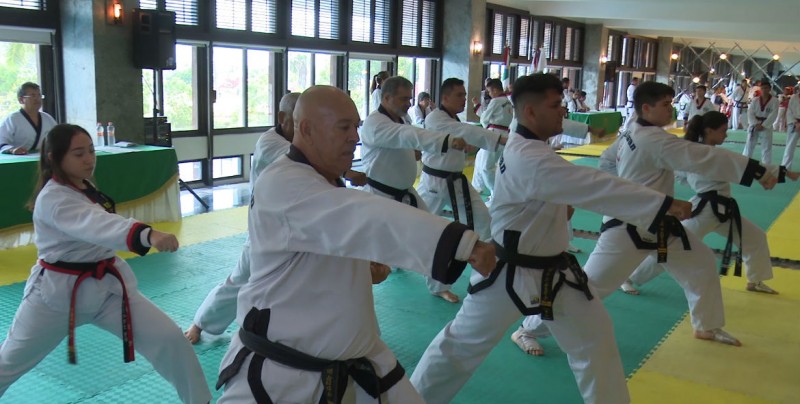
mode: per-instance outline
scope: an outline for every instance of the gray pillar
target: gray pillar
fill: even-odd
[[[112,25],[107,20],[107,2],[103,0],[63,0],[60,5],[62,31],[66,121],[84,127],[94,136],[97,121],[106,124],[110,121],[116,126],[116,139],[144,143],[143,105],[141,71],[133,66],[131,10],[139,5],[137,0],[122,1],[125,12],[121,25]]]
[[[485,36],[486,24],[486,0],[444,0],[444,18],[442,76],[443,80],[452,77],[456,77],[464,80],[467,93],[467,107],[461,118],[476,122],[478,118],[472,111],[470,99],[479,95],[482,88],[483,54],[473,55],[472,50],[472,41],[479,41],[483,44],[484,49],[488,49]]]
[[[600,62],[601,57],[606,55],[608,44],[608,29],[600,24],[587,24],[585,28],[584,47],[583,57],[582,88],[587,94],[586,105],[593,109],[597,107],[602,101],[604,90],[604,80],[606,67],[605,63]]]
[[[673,63],[671,57],[673,45],[673,37],[658,37],[658,49],[656,65],[656,81],[665,84],[669,84],[670,80],[671,63]]]

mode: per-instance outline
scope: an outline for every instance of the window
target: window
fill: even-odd
[[[247,58],[247,127],[261,127],[274,125],[275,121],[274,116],[274,90],[275,80],[273,67],[275,63],[274,58],[274,52],[270,51],[253,49],[248,49],[246,54]]]
[[[212,159],[212,174],[214,179],[234,177],[242,176],[243,169],[242,166],[243,161],[242,156],[232,156],[230,157],[221,157]]]
[[[367,92],[369,88],[371,78],[367,69],[367,60],[351,59],[348,63],[348,91],[351,98],[354,102],[359,113],[362,119],[366,118],[368,109],[367,98]]]
[[[582,61],[582,43],[583,39],[582,34],[582,29],[576,27],[573,32],[574,33],[573,38],[574,40],[572,48],[573,56],[572,60],[578,62]]]
[[[199,23],[197,0],[140,0],[139,5],[140,9],[149,9],[153,10],[157,9],[161,6],[168,10],[176,13],[176,24],[183,25],[198,25]]]
[[[353,0],[352,27],[352,40],[359,42],[371,42],[377,44],[389,44],[390,8],[390,0]]]
[[[39,45],[26,43],[4,42],[0,42],[0,71],[2,71],[2,75],[0,75],[0,88],[3,93],[0,97],[0,120],[20,108],[17,96],[17,91],[21,84],[30,81],[41,85],[42,81],[39,64]]]
[[[331,54],[306,52],[302,51],[290,51],[287,53],[288,69],[288,85],[287,90],[294,92],[301,92],[313,85],[336,85],[336,65],[337,57]]]
[[[506,19],[505,32],[505,36],[504,47],[501,52],[501,54],[505,54],[505,47],[513,47],[513,39],[515,16],[507,16]]]
[[[562,47],[562,43],[563,27],[560,25],[555,25],[554,29],[552,33],[553,42],[552,49],[552,59],[561,59],[563,55]]]
[[[203,166],[201,161],[197,160],[198,161],[194,161],[178,162],[179,178],[185,182],[189,182],[202,181],[203,177]]]
[[[294,92],[301,92],[313,85],[313,68],[312,61],[313,53],[290,51],[287,56],[288,64],[288,85],[287,90]]]
[[[402,13],[401,44],[405,46],[426,48],[430,49],[434,48],[435,38],[434,38],[436,26],[436,4],[434,0],[402,0]]]
[[[530,20],[527,16],[523,18],[521,18],[520,23],[519,44],[518,49],[517,56],[525,58],[529,57],[530,30]]]
[[[292,0],[291,9],[291,35],[324,39],[339,39],[339,0]]]
[[[252,31],[266,33],[277,33],[277,10],[276,8],[277,0],[253,0],[251,5],[252,9],[251,13],[252,23]]]
[[[493,20],[494,21],[492,31],[492,54],[498,55],[502,55],[503,49],[503,23],[504,19],[503,15],[499,13],[495,13]]]
[[[174,131],[198,130],[198,115],[196,97],[197,82],[196,71],[193,67],[196,59],[196,46],[179,44],[176,47],[176,70],[163,70],[164,100],[164,114],[168,117]],[[145,110],[145,116],[152,117],[152,112]],[[152,94],[149,98],[152,100]]]
[[[6,7],[23,9],[38,10],[45,10],[45,0],[0,0],[0,7]]]
[[[545,22],[544,27],[543,43],[542,48],[543,46],[543,55],[548,61],[553,59],[554,57],[552,50],[553,24],[549,22]]]
[[[565,45],[564,60],[572,60],[573,54],[572,56],[573,48],[572,50],[573,40],[573,28],[567,26],[565,36],[565,42],[564,40]]]
[[[213,107],[213,120],[215,129],[270,126],[274,124],[274,81],[274,55],[272,51],[216,46],[213,49],[213,87],[216,94]]]
[[[432,59],[404,57],[399,57],[397,64],[397,75],[407,78],[413,85],[413,93],[414,99],[411,103],[416,103],[416,95],[422,92],[428,92],[430,95],[434,80],[433,74],[435,66],[436,60]]]
[[[215,0],[216,10],[216,24],[217,28],[237,30],[246,30],[246,16],[247,14],[245,2],[241,0]]]

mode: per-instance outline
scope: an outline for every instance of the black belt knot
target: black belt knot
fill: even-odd
[[[364,357],[345,360],[330,360],[318,358],[307,354],[280,343],[269,340],[265,336],[269,325],[270,309],[257,310],[254,306],[246,316],[242,327],[239,331],[239,336],[244,346],[237,354],[231,364],[221,371],[216,387],[217,391],[232,377],[238,373],[245,359],[252,353],[254,354],[248,370],[248,382],[256,402],[260,404],[272,404],[273,402],[266,391],[261,378],[263,362],[268,359],[292,368],[321,373],[321,380],[323,384],[323,393],[319,400],[319,404],[341,404],[347,385],[349,376],[369,395],[381,402],[380,396],[392,387],[405,376],[405,371],[399,363],[385,377],[379,377],[370,361]]]
[[[455,190],[455,181],[460,179],[462,184],[462,196],[464,200],[464,206],[466,211],[467,225],[470,230],[474,230],[473,215],[471,200],[471,195],[469,191],[469,185],[466,176],[461,172],[453,172],[435,169],[423,164],[422,172],[446,180],[452,209],[454,216],[454,221],[459,222],[459,215]]]
[[[656,236],[657,240],[655,243],[643,240],[637,230],[637,227],[628,223],[626,228],[629,235],[636,248],[642,250],[657,250],[657,262],[662,263],[667,262],[668,242],[670,236],[679,237],[682,242],[684,250],[691,250],[691,246],[689,242],[687,233],[678,219],[672,216],[664,216],[663,220],[659,223]],[[620,219],[612,219],[601,225],[601,233],[624,224]]]
[[[727,275],[733,253],[734,227],[736,228],[739,234],[739,248],[736,254],[734,276],[742,276],[742,220],[740,210],[737,201],[733,198],[719,195],[717,191],[708,191],[698,194],[700,201],[692,213],[692,217],[698,216],[707,205],[711,205],[712,211],[721,224],[730,221],[727,240],[723,254],[720,269],[721,275]],[[725,212],[720,211],[720,207],[725,207]]]
[[[583,292],[588,300],[593,299],[588,283],[588,277],[581,267],[574,255],[564,252],[555,256],[546,257],[518,254],[518,246],[521,233],[517,231],[505,230],[503,245],[493,240],[498,260],[496,268],[488,278],[468,287],[468,293],[473,294],[489,287],[495,282],[504,265],[506,268],[506,290],[513,303],[517,306],[521,313],[526,316],[539,314],[543,320],[553,320],[553,304],[557,294],[563,284]],[[517,266],[543,271],[541,285],[539,306],[529,307],[525,304],[513,288],[513,283]],[[569,270],[575,278],[575,282],[566,279],[564,270]]]
[[[414,194],[407,189],[400,189],[392,187],[377,181],[373,179],[368,177],[367,180],[367,184],[376,189],[382,192],[392,196],[395,200],[402,203],[404,197],[407,196],[409,197],[409,202],[410,206],[414,207],[418,207],[418,203],[416,198]]]

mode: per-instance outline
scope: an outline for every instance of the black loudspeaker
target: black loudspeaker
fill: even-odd
[[[140,9],[136,8],[133,12],[134,33],[133,33],[134,67],[142,69],[151,69],[172,70],[176,69],[175,45],[176,46],[175,12]]]
[[[618,62],[614,61],[607,61],[606,64],[605,69],[604,82],[608,83],[611,82],[616,82],[617,78],[617,72]]]

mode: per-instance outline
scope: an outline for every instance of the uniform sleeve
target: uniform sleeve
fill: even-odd
[[[54,194],[49,198],[39,198],[37,210],[41,208],[49,217],[49,221],[55,228],[69,236],[79,240],[112,249],[133,252],[143,256],[149,251],[149,247],[144,246],[141,239],[141,233],[151,227],[133,219],[129,219],[93,207],[91,203],[83,200],[84,195],[72,195]]]
[[[286,208],[282,203],[260,205],[257,198],[254,206],[255,214],[283,217],[283,225],[286,230],[285,250],[368,260],[413,270],[445,283],[453,283],[464,270],[466,257],[456,255],[463,238],[467,238],[470,245],[461,247],[461,251],[471,251],[477,239],[473,232],[459,223],[451,222],[415,208],[364,192],[332,187],[322,183],[309,186]]]
[[[653,154],[655,161],[660,168],[676,171],[684,171],[697,173],[714,180],[739,183],[747,186],[751,185],[753,180],[761,177],[766,169],[756,161],[739,154],[723,149],[688,141],[669,135],[650,135],[650,140],[655,143],[651,147],[659,152]]]
[[[494,115],[499,108],[501,104],[492,100],[488,104],[485,109],[480,116],[480,121],[481,125],[485,128],[490,124],[494,122]]]
[[[497,150],[501,136],[501,134],[490,131],[481,127],[463,123],[453,120],[441,120],[435,124],[433,129],[443,132],[449,133],[454,136],[463,138],[468,143],[474,146],[491,151]]]
[[[755,125],[756,120],[755,111],[757,110],[755,109],[759,107],[757,98],[750,101],[747,113],[748,121],[749,125]]]
[[[365,122],[361,134],[362,142],[372,146],[390,149],[413,149],[433,153],[442,153],[446,152],[449,141],[448,133],[436,132],[416,127],[412,125],[404,124],[399,124],[392,122],[387,119],[369,119]]]
[[[506,164],[521,164],[526,167],[523,171],[515,170],[516,173],[532,173],[523,178],[518,178],[514,186],[521,192],[528,193],[527,198],[561,204],[570,205],[617,218],[623,221],[655,231],[657,225],[661,222],[673,200],[671,197],[646,187],[589,167],[578,166],[559,158],[527,158],[522,161],[511,162],[506,158]],[[533,183],[528,179],[533,176]]]
[[[9,116],[0,123],[0,152],[3,152],[14,147],[13,144],[14,126],[11,117]]]
[[[800,98],[796,96],[791,96],[787,109],[787,123],[791,123],[796,120],[800,118]],[[796,128],[796,130],[800,130],[800,128]]]

